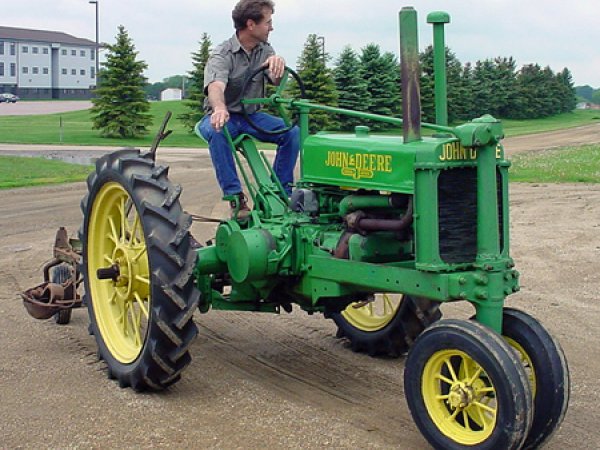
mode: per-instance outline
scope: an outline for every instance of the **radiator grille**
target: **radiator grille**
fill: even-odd
[[[477,254],[477,169],[472,167],[446,169],[440,173],[438,180],[438,205],[439,227],[439,250],[441,259],[447,263],[467,263],[474,262]]]

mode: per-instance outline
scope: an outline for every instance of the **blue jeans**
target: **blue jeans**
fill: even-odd
[[[276,174],[287,193],[291,195],[291,185],[293,181],[293,173],[299,151],[299,127],[294,127],[286,133],[271,135],[259,132],[250,126],[242,114],[232,113],[226,126],[233,139],[243,133],[249,134],[261,141],[278,144],[277,153],[273,167]],[[205,115],[198,126],[200,133],[209,144],[209,150],[218,181],[224,195],[236,194],[242,192],[241,184],[236,169],[232,151],[223,132],[218,132],[211,126],[210,115]],[[283,120],[268,114],[260,112],[256,112],[251,115],[252,120],[257,126],[270,131],[281,129],[285,127]]]

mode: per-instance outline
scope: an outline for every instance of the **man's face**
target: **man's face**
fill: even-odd
[[[249,29],[253,37],[257,40],[261,42],[268,42],[269,33],[273,30],[272,21],[272,11],[267,8],[263,8],[263,18],[260,22],[249,21]]]

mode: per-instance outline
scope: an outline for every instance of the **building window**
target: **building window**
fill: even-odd
[[[4,55],[4,41],[0,41],[0,55]]]
[[[61,70],[61,74],[63,75],[67,75],[67,70],[68,69],[64,68]]]
[[[95,51],[94,49],[90,49],[90,56],[91,60],[95,60]]]
[[[71,69],[71,75],[76,75],[76,69]]]
[[[43,50],[43,54],[48,54],[49,52],[47,47],[44,47]]]
[[[14,43],[10,43],[10,55],[14,56],[16,53],[16,44]]]
[[[80,50],[80,56],[85,57],[85,50]]]
[[[39,52],[39,48],[37,47],[32,47],[32,53],[34,54],[38,54]]]
[[[80,71],[80,75],[83,76],[85,76],[86,72],[85,69],[81,69]]]
[[[67,51],[66,49],[62,49],[61,51],[61,55],[65,56],[67,55]]]
[[[37,67],[33,67],[32,70],[32,74],[39,74],[39,68]]]
[[[10,75],[11,77],[15,77],[16,75],[16,63],[10,63]]]
[[[43,68],[43,73],[44,75],[48,75],[49,73],[49,69],[46,67]]]
[[[74,56],[76,56],[76,50],[72,49],[71,51],[71,55]]]
[[[22,53],[28,53],[28,46],[23,46],[22,49]]]
[[[22,73],[24,74],[28,74],[28,67],[24,66],[23,68],[22,66]]]
[[[95,67],[91,66],[93,67],[90,67],[90,78],[95,78]]]
[[[0,76],[4,76],[4,63],[2,62],[0,62]]]

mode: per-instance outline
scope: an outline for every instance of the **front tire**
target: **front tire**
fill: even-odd
[[[534,402],[534,411],[532,427],[524,444],[524,449],[538,448],[549,439],[562,422],[567,410],[570,393],[570,382],[568,365],[563,351],[559,344],[541,324],[536,319],[522,311],[511,308],[505,308],[503,314],[503,336],[507,341],[518,353],[525,368],[532,391]]]
[[[435,449],[519,449],[527,437],[532,421],[532,397],[525,371],[515,352],[497,333],[477,322],[452,319],[437,322],[422,333],[411,350],[407,359],[404,374],[405,395],[414,420],[424,436]]]
[[[98,345],[100,357],[107,363],[109,377],[117,379],[121,387],[132,387],[137,390],[166,388],[180,379],[181,373],[190,362],[189,347],[198,333],[192,317],[199,301],[199,292],[195,289],[192,274],[195,262],[195,253],[190,246],[190,216],[183,212],[179,200],[181,188],[167,180],[167,168],[155,165],[150,155],[140,155],[139,151],[126,149],[107,155],[97,161],[95,171],[88,178],[88,193],[82,201],[84,220],[80,235],[83,246],[83,275],[92,332]]]

